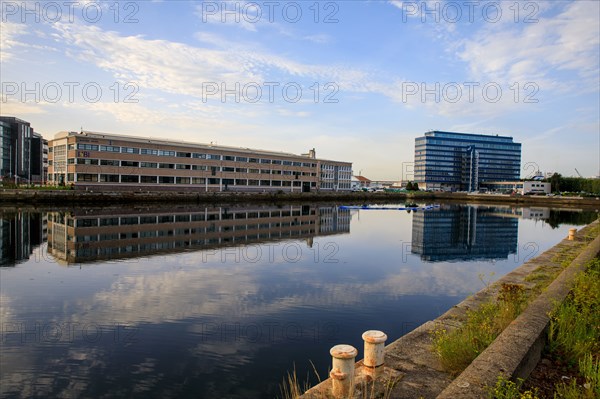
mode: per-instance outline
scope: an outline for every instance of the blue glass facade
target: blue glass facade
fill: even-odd
[[[520,177],[521,144],[513,142],[513,137],[435,131],[431,131],[415,139],[415,180],[421,189],[438,189],[448,191],[477,191],[481,183],[492,181],[517,181]]]
[[[466,261],[486,259],[507,259],[509,255],[517,253],[518,241],[518,220],[509,213],[505,217],[503,208],[443,205],[439,210],[420,212],[415,212],[413,218],[411,252],[420,255],[422,260],[434,262],[445,261]]]

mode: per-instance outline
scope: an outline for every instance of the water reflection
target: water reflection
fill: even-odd
[[[37,231],[44,231],[45,214],[30,212],[1,215],[8,234],[2,230],[3,263],[19,267],[2,267],[0,301],[2,344],[0,348],[0,397],[119,397],[270,398],[278,394],[278,383],[295,366],[301,378],[312,371],[311,359],[323,378],[330,363],[328,349],[340,341],[360,346],[360,334],[367,329],[383,329],[393,340],[442,312],[480,288],[479,273],[495,273],[499,277],[524,261],[515,254],[525,243],[535,240],[541,252],[563,238],[571,225],[589,223],[596,214],[518,208],[444,205],[438,210],[413,213],[390,211],[341,211],[332,205],[267,206],[83,209],[47,212],[48,242],[40,246]],[[413,252],[403,253],[403,243],[413,243]],[[65,265],[86,264],[84,268],[56,266]]]
[[[189,250],[204,250],[235,246],[256,244],[287,239],[305,239],[310,248],[313,237],[334,234],[350,233],[350,211],[332,207],[302,206],[243,208],[165,209],[161,212],[151,209],[109,213],[101,211],[91,212],[76,211],[67,213],[49,212],[48,250],[53,256],[69,264],[110,259],[118,259]],[[240,251],[239,256],[247,261],[253,260],[257,253],[250,251]]]
[[[504,259],[517,251],[518,227],[518,219],[506,216],[515,215],[507,209],[471,206],[445,206],[435,212],[418,212],[413,217],[412,243],[411,251],[427,261],[440,261],[486,259]]]
[[[29,258],[34,248],[46,241],[46,234],[47,230],[46,221],[46,215],[39,212],[20,212],[12,215],[3,215],[0,219],[0,256],[1,254],[0,266],[12,266]]]

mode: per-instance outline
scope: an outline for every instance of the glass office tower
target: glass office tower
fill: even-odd
[[[518,181],[520,176],[521,144],[513,142],[513,137],[435,131],[431,131],[415,139],[415,180],[421,189],[426,189],[450,191],[477,191],[481,183],[493,181]]]

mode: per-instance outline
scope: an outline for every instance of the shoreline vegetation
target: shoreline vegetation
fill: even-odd
[[[489,399],[538,399],[542,398],[583,399],[600,398],[600,315],[598,309],[600,305],[600,259],[598,257],[587,263],[586,269],[577,275],[572,289],[565,301],[558,303],[550,315],[550,323],[548,333],[548,340],[540,362],[530,377],[525,380],[520,379],[515,382],[499,377],[495,387],[490,387]]]
[[[427,202],[440,201],[454,201],[466,203],[489,203],[557,207],[582,207],[600,209],[600,197],[532,196],[514,196],[503,194],[475,194],[419,191],[413,192],[322,192],[292,193],[279,191],[275,192],[232,192],[126,191],[121,190],[109,191],[86,191],[77,189],[73,190],[29,189],[0,189],[0,204],[61,204],[84,204],[97,203],[102,204],[121,203],[228,203],[270,202],[347,201],[362,203],[381,203],[406,200]]]
[[[445,370],[452,375],[456,376],[465,370],[479,354],[493,342],[497,337],[528,305],[531,301],[539,296],[577,256],[583,248],[600,233],[600,225],[596,225],[583,239],[579,245],[565,248],[553,257],[553,262],[560,267],[553,268],[549,265],[536,269],[526,276],[523,282],[529,285],[508,283],[502,283],[495,298],[491,297],[477,308],[467,311],[466,322],[460,327],[451,331],[441,328],[433,331],[433,347]],[[577,312],[573,312],[573,317],[564,323],[559,325],[562,329],[561,341],[568,341],[568,327],[574,325]],[[590,277],[598,276],[600,263],[597,258],[588,264]],[[581,279],[586,272],[582,272],[578,278],[573,291],[577,293],[578,285],[584,285],[584,289],[590,290]],[[551,319],[549,338],[552,343],[553,331],[558,329],[553,326],[557,319]],[[584,338],[583,343],[567,342],[575,347],[586,343]],[[591,301],[600,299],[600,294],[590,299]],[[581,328],[587,332],[589,326],[585,325]]]

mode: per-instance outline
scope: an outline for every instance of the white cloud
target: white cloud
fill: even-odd
[[[457,55],[467,63],[471,74],[476,79],[486,79],[505,83],[533,81],[545,89],[573,89],[574,84],[580,89],[598,89],[598,75],[599,71],[598,52],[600,45],[600,29],[597,16],[600,11],[600,2],[570,2],[558,15],[552,18],[540,16],[538,23],[526,24],[487,24],[479,33],[464,41],[463,49]],[[576,72],[583,79],[571,78],[567,85],[559,83],[555,74],[562,69]]]
[[[27,33],[27,28],[25,24],[12,23],[7,21],[8,22],[2,22],[0,30],[0,62],[4,63],[14,57],[14,50],[18,47],[23,45],[21,41],[16,38]]]

